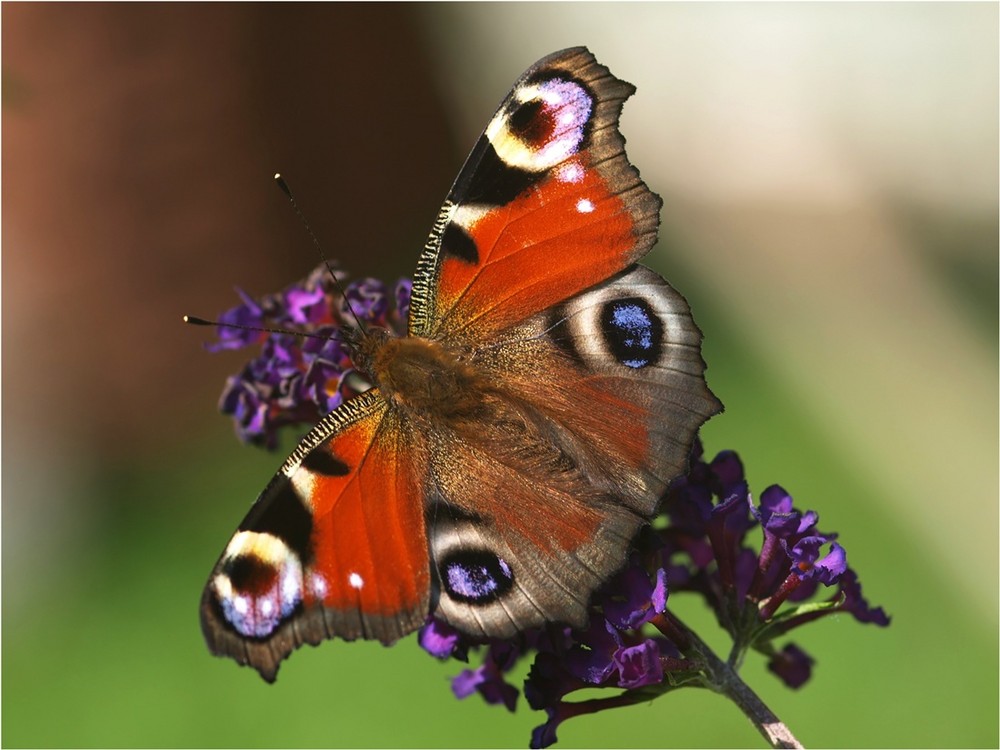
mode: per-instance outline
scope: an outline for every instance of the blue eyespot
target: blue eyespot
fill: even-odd
[[[453,599],[468,603],[483,604],[499,598],[509,591],[513,583],[513,574],[508,564],[493,553],[483,550],[455,552],[446,558],[442,567],[444,587]]]
[[[638,369],[657,362],[661,356],[663,328],[662,323],[646,301],[640,298],[630,298],[606,303],[601,314],[601,329],[611,354],[621,364],[631,368]]]

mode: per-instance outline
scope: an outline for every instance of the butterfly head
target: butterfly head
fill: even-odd
[[[374,352],[392,335],[388,330],[380,327],[367,327],[363,328],[344,326],[338,330],[338,336],[349,349],[352,361],[359,371],[371,376],[371,364]]]

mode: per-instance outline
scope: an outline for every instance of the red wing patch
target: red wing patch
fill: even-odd
[[[309,594],[328,608],[340,611],[360,610],[364,630],[367,616],[386,618],[421,610],[426,614],[429,585],[429,564],[424,527],[422,493],[411,452],[397,445],[400,439],[393,420],[391,416],[381,423],[376,437],[366,429],[340,435],[330,449],[354,471],[343,476],[316,476],[312,485],[311,500],[314,515],[312,575],[316,582]]]
[[[448,311],[442,322],[443,329],[460,334],[469,328],[485,336],[529,317],[616,273],[631,262],[637,244],[634,219],[622,197],[611,193],[598,171],[580,168],[578,182],[562,182],[554,175],[505,206],[490,210],[468,224],[468,233],[478,250],[479,262],[473,266],[461,258],[447,257],[442,264],[439,291],[439,305]]]

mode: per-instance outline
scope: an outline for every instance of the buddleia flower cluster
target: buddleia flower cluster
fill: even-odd
[[[669,486],[657,518],[639,534],[624,569],[593,596],[588,628],[579,631],[553,624],[504,640],[474,641],[431,616],[418,634],[418,644],[432,656],[470,664],[452,679],[452,691],[459,699],[477,694],[487,702],[514,711],[522,694],[529,707],[546,715],[529,740],[532,748],[555,744],[559,725],[575,716],[648,701],[684,686],[708,687],[733,699],[774,746],[796,746],[796,740],[738,677],[738,669],[750,653],[766,659],[769,670],[788,687],[799,688],[810,679],[816,661],[797,641],[802,625],[836,613],[846,613],[860,622],[886,627],[890,620],[881,607],[870,607],[836,533],[821,531],[817,512],[797,508],[790,493],[775,483],[755,496],[749,489],[741,460],[735,451],[721,451],[708,460],[696,441],[687,472]],[[374,278],[350,282],[337,271],[343,294],[324,265],[301,282],[256,301],[239,290],[243,303],[221,315],[215,351],[259,346],[259,353],[227,382],[219,406],[234,419],[237,433],[244,441],[273,448],[282,426],[311,426],[342,402],[369,386],[338,331],[356,325],[354,314],[365,324],[404,333],[412,285],[403,278],[390,287]],[[687,593],[701,597],[733,642],[726,659],[719,658],[669,608],[669,597]],[[531,663],[522,687],[512,683],[511,676],[522,661]],[[574,692],[598,688],[607,694],[574,701]]]
[[[401,336],[405,331],[412,285],[408,279],[398,279],[392,291],[380,280],[368,278],[347,283],[340,292],[338,283],[346,282],[346,274],[320,266],[302,281],[255,301],[239,288],[237,292],[244,302],[219,316],[218,341],[206,345],[211,352],[259,346],[259,354],[244,365],[240,373],[228,378],[220,401],[220,411],[233,417],[237,435],[245,442],[275,449],[280,429],[288,425],[311,426],[343,402],[371,385],[352,361],[350,348],[339,334],[344,329],[360,324],[390,329]]]

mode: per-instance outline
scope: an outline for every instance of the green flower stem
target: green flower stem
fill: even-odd
[[[683,630],[690,645],[684,655],[703,664],[703,686],[724,695],[733,701],[770,744],[773,748],[803,748],[802,744],[798,741],[789,729],[762,701],[739,676],[735,669],[716,655],[709,646],[675,616],[668,612],[667,616],[673,621],[671,630]]]

